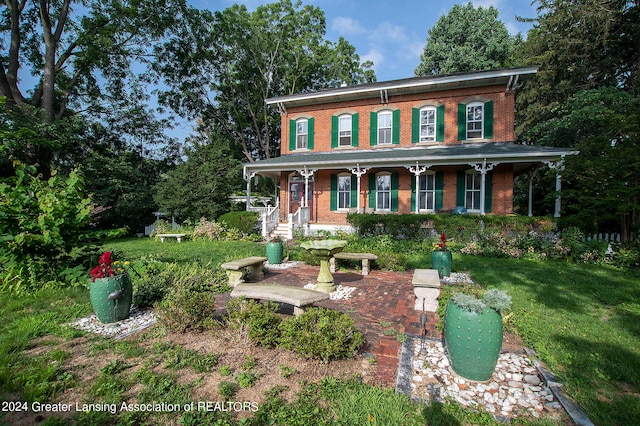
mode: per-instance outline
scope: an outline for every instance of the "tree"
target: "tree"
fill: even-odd
[[[190,22],[182,17],[193,13],[184,0],[139,1],[135,0],[91,0],[74,2],[70,0],[43,1],[5,0],[0,18],[3,40],[0,44],[2,63],[0,74],[0,96],[6,98],[6,108],[14,109],[14,113],[31,114],[31,108],[37,108],[42,124],[49,125],[71,115],[82,114],[90,121],[99,121],[125,131],[135,139],[156,142],[162,138],[161,128],[146,125],[156,121],[146,104],[149,98],[143,83],[147,76],[143,68],[154,61],[154,43],[167,36],[170,30],[186,25]],[[48,142],[56,139],[54,134],[44,132],[41,136],[42,144],[29,143],[24,149],[25,161],[31,164],[39,163],[41,172],[47,174],[57,147]],[[30,73],[32,77],[26,78],[18,73]]]
[[[445,15],[441,16],[434,26],[429,29],[426,44],[419,64],[415,70],[415,76],[421,76],[496,69],[508,66],[514,45],[521,43],[521,36],[511,37],[502,21],[498,20],[498,10],[492,6],[485,8],[481,6],[475,8],[471,2],[465,5],[456,5]]]
[[[572,216],[572,221],[591,231],[621,231],[623,242],[629,242],[633,229],[637,232],[640,228],[640,98],[617,88],[601,88],[580,92],[561,105],[558,117],[538,125],[534,130],[541,144],[570,146],[580,151],[580,155],[567,158],[563,177],[568,183],[562,195],[570,200],[568,211]]]
[[[278,112],[265,106],[264,100],[268,98],[338,86],[343,81],[349,84],[376,80],[369,63],[361,64],[353,46],[341,38],[337,44],[322,40],[326,30],[324,14],[319,8],[287,0],[281,0],[274,3],[260,6],[253,12],[248,12],[245,6],[235,5],[223,11],[203,17],[199,25],[186,33],[177,34],[158,49],[158,56],[164,59],[154,69],[170,89],[159,95],[161,102],[183,116],[200,120],[204,129],[219,128],[239,146],[246,162],[275,156],[279,153],[280,123]]]
[[[186,161],[167,173],[160,182],[156,185],[154,198],[161,211],[176,215],[179,219],[197,221],[203,216],[212,221],[230,210],[230,203],[229,196],[243,188],[242,173],[242,166],[237,154],[227,139],[218,133],[214,133],[207,137],[197,136],[190,139],[191,147],[186,150]]]
[[[559,105],[579,91],[607,87],[617,87],[637,92],[640,75],[640,12],[637,1],[621,0],[580,0],[567,2],[562,0],[537,0],[538,6],[533,28],[527,34],[527,40],[515,54],[514,60],[521,65],[539,65],[539,70],[534,81],[528,83],[520,93],[517,99],[516,135],[528,143],[537,143],[529,132],[537,124],[557,116]]]

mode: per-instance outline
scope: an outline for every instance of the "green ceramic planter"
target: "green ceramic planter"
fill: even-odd
[[[481,381],[486,381],[490,379],[497,363],[502,345],[503,335],[502,315],[492,308],[485,308],[480,314],[466,310],[449,300],[445,313],[444,335],[452,369],[459,375],[470,380]]]
[[[441,251],[437,250],[432,252],[431,256],[432,264],[432,268],[438,271],[440,278],[450,276],[451,272],[452,262],[452,255],[451,251]]]
[[[132,286],[130,278],[127,274],[122,274],[111,277],[99,278],[90,283],[90,297],[93,309],[101,323],[113,323],[128,318],[132,301]]]
[[[280,264],[283,259],[283,242],[268,242],[266,246],[266,256],[269,264]]]

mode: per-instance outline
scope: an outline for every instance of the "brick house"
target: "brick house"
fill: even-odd
[[[249,193],[251,178],[257,174],[270,177],[279,185],[279,199],[276,207],[263,209],[263,232],[268,231],[268,222],[277,222],[290,233],[296,224],[307,224],[308,230],[347,227],[346,214],[355,211],[376,214],[411,213],[450,213],[457,209],[472,214],[506,215],[513,212],[513,177],[527,172],[533,179],[533,170],[545,166],[560,168],[564,156],[576,153],[559,148],[528,146],[514,143],[514,104],[516,91],[523,81],[534,76],[537,68],[530,67],[412,78],[352,86],[267,99],[266,103],[277,108],[281,115],[281,156],[245,164],[244,173]],[[559,216],[559,200],[555,212]],[[556,188],[560,188],[559,174]]]

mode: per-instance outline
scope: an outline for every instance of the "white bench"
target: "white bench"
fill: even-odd
[[[430,312],[436,312],[439,304],[437,300],[440,294],[440,278],[437,270],[431,269],[415,269],[412,281],[416,298],[414,306],[415,310]]]
[[[176,238],[178,243],[180,243],[182,238],[186,236],[186,234],[158,234],[155,236],[159,237],[161,242],[164,242],[164,239],[167,238]]]
[[[330,299],[329,294],[313,290],[275,284],[237,284],[229,295],[232,297],[244,297],[250,299],[274,301],[293,305],[294,309],[294,315],[297,316],[304,312],[304,308],[312,305],[317,302]]]
[[[362,260],[362,266],[361,275],[368,275],[370,271],[370,261],[377,260],[379,257],[371,253],[353,253],[341,252],[334,255],[330,260],[330,268],[331,272],[336,272],[336,259],[349,260]]]
[[[268,258],[264,257],[253,256],[224,263],[220,267],[226,271],[229,281],[229,286],[236,286],[236,285],[244,282],[243,276],[244,274],[244,269],[247,268],[249,272],[250,279],[257,281],[264,277],[263,264]]]

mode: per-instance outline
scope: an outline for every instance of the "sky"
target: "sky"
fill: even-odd
[[[303,4],[311,4],[319,8],[325,13],[327,29],[325,39],[336,42],[342,36],[355,47],[361,61],[371,60],[374,64],[374,68],[378,81],[383,81],[413,77],[426,41],[427,31],[456,4],[465,4],[469,1],[439,0],[303,0]],[[535,5],[531,5],[531,0],[474,0],[474,6],[488,7],[493,6],[499,10],[498,19],[504,22],[509,32],[514,35],[521,32],[524,38],[531,24],[516,21],[516,15],[531,19],[536,16]],[[249,0],[189,0],[190,4],[199,9],[222,10],[235,3],[245,4],[249,11],[253,11],[259,4],[266,4],[273,1]]]

